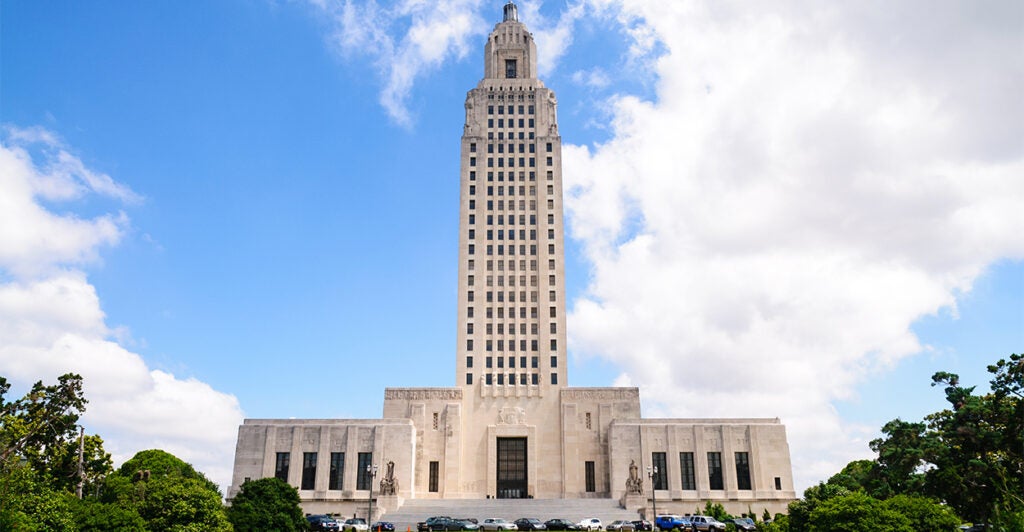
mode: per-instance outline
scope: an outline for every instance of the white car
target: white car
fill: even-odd
[[[581,530],[595,531],[599,531],[603,529],[603,525],[600,519],[594,518],[588,518],[581,520],[578,524]]]
[[[365,520],[361,518],[352,518],[345,520],[341,527],[344,532],[368,532],[368,526]]]
[[[518,530],[517,524],[513,523],[501,518],[486,518],[480,524],[480,529],[487,531],[497,531]]]

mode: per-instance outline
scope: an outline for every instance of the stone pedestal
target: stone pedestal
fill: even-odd
[[[624,493],[620,501],[620,504],[624,509],[632,511],[637,511],[647,506],[647,499],[643,494],[635,493]]]
[[[397,495],[382,495],[377,497],[375,508],[376,519],[380,519],[380,516],[399,509],[404,502],[403,498]]]

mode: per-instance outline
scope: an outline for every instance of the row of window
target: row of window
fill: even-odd
[[[503,352],[507,351],[512,352],[517,351],[516,347],[517,343],[516,340],[511,339],[506,342],[505,340],[495,340],[487,339],[485,342],[485,351],[490,352],[494,351]],[[527,352],[527,341],[530,347],[529,351],[535,352],[539,351],[539,342],[537,339],[527,340],[523,339],[518,341],[519,351]],[[474,339],[470,338],[466,340],[466,351],[471,352],[474,350]],[[550,339],[550,351],[557,351],[557,339]],[[494,349],[496,343],[497,348]]]
[[[519,182],[525,182],[528,175],[530,182],[536,182],[536,175],[534,171],[524,172],[526,171],[519,171]],[[506,182],[506,171],[497,171],[497,182]],[[487,182],[495,182],[495,171],[487,171]],[[508,171],[507,181],[510,183],[514,182],[516,176],[514,171]],[[472,169],[469,173],[469,181],[476,181],[476,171]],[[546,180],[553,181],[553,171],[549,170],[546,173]],[[553,193],[553,189],[549,189],[549,194]],[[523,195],[521,191],[519,195]]]
[[[509,225],[516,225],[516,215],[510,214],[507,217],[502,214],[497,215],[497,224],[494,223],[495,219],[495,215],[489,213],[486,217],[486,225],[492,226],[495,225],[506,225],[506,220]],[[520,214],[518,217],[518,225],[526,225],[527,215]],[[536,225],[536,214],[529,214],[529,225]],[[476,215],[471,213],[468,217],[468,221],[470,225],[475,225]],[[552,213],[547,215],[547,222],[550,226],[554,224],[554,214]],[[470,208],[475,209],[475,200],[470,200]],[[553,209],[553,204],[548,207]]]
[[[494,319],[496,314],[497,319],[506,319],[505,307],[497,307],[496,313],[493,307],[485,307],[485,317],[488,319]],[[517,315],[516,308],[519,308],[518,319],[526,319],[528,315],[526,311],[527,307],[508,307],[507,319],[516,319]],[[530,319],[538,319],[538,307],[530,307]],[[475,314],[474,307],[471,306],[467,308],[467,318],[474,318]]]
[[[507,196],[515,196],[516,188],[513,184],[506,187],[500,186],[496,187],[497,196],[505,196],[507,191]],[[536,196],[536,188],[532,184],[528,189],[523,185],[519,185],[519,196],[525,196],[529,191],[529,196]],[[486,191],[488,196],[495,196],[495,188],[493,185],[488,185]],[[469,195],[476,195],[476,185],[469,185]],[[553,185],[547,185],[547,195],[554,195],[554,189]]]
[[[682,490],[697,490],[694,452],[679,452],[680,466],[680,486]],[[724,490],[724,472],[721,452],[707,452],[708,472],[708,484],[710,490]],[[749,456],[749,452],[734,452],[734,459],[736,486],[738,490],[752,490]],[[652,485],[654,489],[661,490],[669,489],[667,461],[666,452],[652,452],[652,463],[657,469],[657,473],[652,479]],[[776,477],[776,489],[781,489],[781,479]]]
[[[344,474],[345,452],[331,452],[330,457],[328,476],[328,490],[343,490]],[[303,490],[315,490],[318,461],[318,452],[303,452],[302,473],[299,488]],[[372,463],[372,453],[357,453],[357,484],[356,489],[361,490],[370,489],[372,478],[366,467]],[[290,463],[290,452],[285,452],[276,452],[275,477],[288,483]]]
[[[493,367],[496,361],[496,367],[502,369],[505,367],[506,361],[509,369],[516,369],[516,356],[504,357],[495,357],[487,356],[485,359],[485,367],[489,369]],[[533,356],[529,358],[530,367],[533,369],[538,369],[539,357]],[[554,355],[550,357],[550,368],[558,368],[558,357]],[[527,368],[527,356],[519,356],[519,368]],[[466,356],[466,368],[474,368],[474,361],[473,356]]]
[[[505,252],[507,248],[508,255],[512,256],[516,255],[516,248],[514,244],[510,244],[506,247],[503,243],[497,246],[497,255],[502,256],[506,254]],[[491,256],[495,255],[495,248],[493,244],[488,244],[485,249],[486,255]],[[529,247],[529,256],[537,256],[537,245],[532,243]],[[476,244],[470,243],[467,248],[468,255],[475,255]],[[527,255],[527,245],[521,244],[519,247],[519,251],[518,255]],[[548,254],[555,254],[555,249],[554,244],[549,244],[548,249]]]
[[[516,291],[510,291],[506,292],[500,291],[496,292],[492,291],[486,291],[485,296],[488,303],[493,302],[495,292],[497,295],[497,302],[505,302],[505,294],[507,293],[508,302],[516,302]],[[534,303],[538,302],[538,291],[530,291],[530,302]],[[548,302],[556,302],[556,291],[552,290],[548,292]],[[519,291],[519,302],[526,302],[526,297],[527,291]],[[471,287],[473,284],[471,281],[470,283]]]
[[[534,287],[538,287],[538,277],[535,275],[530,275],[530,286]],[[475,275],[467,275],[467,286],[475,286]],[[548,286],[556,286],[556,275],[548,275]],[[501,287],[505,286],[505,281],[506,277],[498,275],[497,278],[497,286]],[[494,285],[494,276],[486,275],[486,286],[490,287]],[[519,278],[519,285],[524,287],[527,286],[526,281],[528,276],[522,275]],[[508,286],[512,287],[516,285],[514,275],[508,275]]]
[[[535,128],[535,120],[532,118],[527,119],[519,118],[518,120],[510,118],[508,120],[500,118],[497,121],[497,127],[502,128],[506,127],[511,128],[515,127],[522,128]],[[487,127],[490,128],[495,128],[495,119],[489,117]]]
[[[488,373],[484,375],[484,385],[491,386],[495,385],[502,386],[516,386],[517,384],[522,386],[531,385],[535,386],[539,384],[539,375],[536,373],[507,373],[507,381],[505,373]],[[550,385],[557,385],[558,382],[557,373],[550,373]],[[466,385],[472,385],[474,381],[473,373],[466,373]]]
[[[495,261],[488,259],[484,265],[487,271],[495,271]],[[473,258],[466,262],[466,268],[472,271],[476,271],[476,262]],[[537,259],[529,259],[529,271],[537,271]],[[526,271],[526,259],[519,259],[519,271]],[[515,271],[515,260],[513,259],[508,261],[508,271]],[[505,260],[498,260],[498,271],[505,271]],[[548,270],[555,270],[554,259],[548,259]]]
[[[506,271],[506,261],[502,259],[497,261],[496,265],[494,260],[488,259],[485,263],[485,267],[486,271],[491,272],[495,271],[495,266],[497,266],[497,271],[501,272]],[[514,258],[507,261],[507,270],[513,272],[517,270]],[[529,271],[537,272],[537,259],[529,259]],[[475,271],[475,259],[468,259],[466,268],[470,271]],[[519,259],[519,271],[527,271],[527,261],[524,259]],[[548,259],[548,270],[555,270],[555,263],[554,259]]]
[[[489,142],[487,145],[487,153],[493,153],[497,145],[497,153],[505,153],[505,144]],[[527,145],[530,153],[535,153],[536,148],[536,144],[532,143],[518,143],[518,153],[526,153]],[[545,145],[545,151],[549,153],[553,152],[553,143],[547,142]],[[508,153],[515,153],[515,143],[507,143]],[[477,145],[474,141],[469,147],[470,153],[477,153]],[[503,132],[499,132],[499,136],[498,140],[505,140]],[[515,140],[511,134],[508,140]],[[519,140],[524,140],[521,133]]]
[[[485,327],[485,333],[489,335],[494,334],[494,324],[488,322]],[[505,334],[505,323],[497,323],[497,334],[501,335]],[[534,335],[538,334],[538,323],[530,323],[530,334]],[[557,334],[557,325],[554,321],[549,324],[549,333],[553,334]],[[508,334],[515,335],[516,331],[515,322],[508,324]],[[472,335],[476,331],[473,323],[469,322],[467,325],[467,334]],[[526,335],[526,323],[519,323],[519,334]]]
[[[490,115],[494,115],[496,110],[498,115],[506,114],[506,108],[507,110],[507,114],[511,115],[515,114],[516,106],[512,105],[504,106],[500,105],[496,106],[492,105],[487,105],[487,113]],[[518,105],[518,114],[524,114],[524,108],[527,114],[532,115],[536,114],[534,105],[525,106],[525,109],[523,105]],[[522,95],[520,95],[520,101],[522,101]]]
[[[520,86],[518,88],[519,94],[507,94],[507,100],[511,102],[512,101],[517,100],[521,102],[524,101],[524,97],[529,101],[535,101],[534,88],[531,86],[524,89],[530,92],[527,94],[523,94],[524,87]],[[492,101],[496,99],[502,102],[506,101],[506,94],[502,92],[495,93],[494,87],[491,87],[487,95],[487,99]],[[516,90],[515,88],[509,86],[508,90],[511,91]],[[498,36],[495,36],[495,42],[498,43]],[[524,39],[529,39],[525,35]],[[502,90],[500,87],[496,90]]]
[[[497,209],[495,209],[495,201],[490,199],[486,201],[486,210],[491,211],[495,210],[504,211],[506,207],[511,211],[517,210],[515,200],[510,199],[507,203],[503,200],[497,200]],[[534,212],[538,209],[536,200],[529,200],[529,210]],[[523,211],[527,210],[527,204],[525,200],[519,200],[518,206],[518,210]],[[468,204],[471,211],[476,209],[476,199],[470,199]],[[554,209],[554,199],[547,199],[546,204],[548,209]],[[475,219],[469,222],[473,224]],[[474,214],[469,216],[473,218]]]

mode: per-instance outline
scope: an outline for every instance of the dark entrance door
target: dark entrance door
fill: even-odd
[[[527,498],[527,438],[497,438],[497,498]]]

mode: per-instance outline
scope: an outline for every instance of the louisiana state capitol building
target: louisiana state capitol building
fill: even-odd
[[[426,498],[450,501],[454,513],[459,501],[475,499],[603,499],[610,508],[642,511],[656,504],[659,512],[692,513],[708,501],[722,504],[731,512],[781,512],[795,498],[786,430],[778,419],[643,419],[638,388],[581,388],[568,386],[561,146],[555,93],[537,78],[537,47],[511,1],[484,45],[484,78],[467,93],[461,146],[457,340],[454,387],[386,388],[381,419],[247,419],[239,429],[229,500],[246,480],[277,476],[297,488],[306,513],[365,514],[372,498],[375,519]]]

